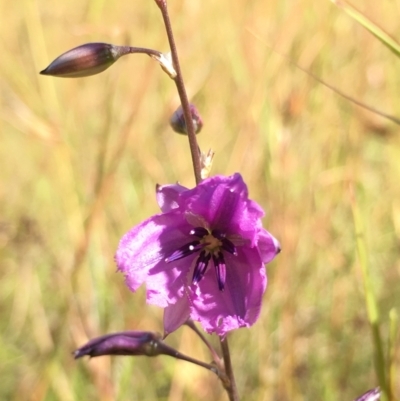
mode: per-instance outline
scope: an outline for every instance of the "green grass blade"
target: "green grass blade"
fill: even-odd
[[[362,13],[358,11],[352,6],[340,0],[333,0],[331,1],[348,14],[348,15],[359,23],[370,32],[387,47],[398,57],[400,57],[400,45],[392,38],[381,28],[374,23]]]
[[[384,349],[380,333],[379,320],[379,311],[370,274],[368,259],[368,253],[363,224],[363,219],[354,193],[352,193],[351,200],[352,209],[356,238],[357,252],[360,264],[364,288],[366,306],[368,318],[371,328],[373,340],[373,344],[375,353],[375,368],[376,372],[382,392],[382,401],[388,401],[388,387],[386,377],[386,369],[384,353],[383,349]]]
[[[388,377],[388,383],[389,399],[390,401],[395,400],[394,396],[395,392],[396,374],[395,363],[396,341],[397,336],[398,332],[398,315],[396,309],[392,308],[389,313],[390,328],[389,330],[388,353],[387,373]]]

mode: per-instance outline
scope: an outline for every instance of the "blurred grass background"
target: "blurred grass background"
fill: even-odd
[[[230,340],[241,399],[253,401],[350,400],[377,384],[373,366],[373,349],[364,300],[361,272],[357,258],[350,192],[354,190],[363,221],[373,284],[381,312],[383,340],[388,340],[388,311],[400,305],[400,127],[345,100],[281,58],[271,47],[356,99],[400,117],[399,91],[400,87],[399,60],[363,28],[328,1],[307,0],[268,2],[257,0],[218,1],[170,0],[170,11],[189,95],[198,107],[205,123],[198,142],[204,151],[211,147],[217,152],[212,173],[231,174],[239,170],[249,186],[251,196],[267,210],[265,225],[281,242],[284,252],[268,266],[269,282],[261,318],[251,330],[237,330]],[[104,73],[84,79],[68,80],[40,76],[38,72],[64,51],[86,42],[99,41],[168,50],[160,13],[152,1],[74,1],[62,3],[39,0],[22,0],[14,4],[0,0],[1,22],[0,101],[0,314],[0,399],[41,401],[104,400],[227,400],[214,375],[183,362],[165,358],[101,358],[74,362],[71,352],[92,337],[119,330],[162,330],[162,310],[145,305],[144,289],[133,295],[125,287],[122,275],[116,274],[113,256],[120,237],[135,224],[158,211],[154,193],[155,184],[178,181],[187,186],[194,185],[187,140],[171,131],[167,121],[179,102],[173,83],[150,58],[141,55],[125,57]],[[394,37],[400,39],[400,1],[359,0],[353,3]],[[169,343],[192,355],[209,360],[207,352],[188,329],[182,329],[169,337]],[[400,356],[397,346],[393,365],[399,372]]]

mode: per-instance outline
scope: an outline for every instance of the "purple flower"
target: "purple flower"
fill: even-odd
[[[175,330],[190,318],[199,322],[207,332],[225,336],[228,331],[241,327],[249,327],[257,320],[267,282],[264,264],[270,262],[280,250],[278,241],[262,227],[261,220],[264,214],[260,206],[248,198],[247,188],[240,174],[236,173],[231,177],[215,176],[205,180],[191,190],[178,184],[157,187],[157,200],[162,211],[130,230],[121,240],[116,255],[117,268],[124,273],[128,287],[135,292],[144,281],[147,289],[147,302],[164,308],[164,329],[167,334]]]

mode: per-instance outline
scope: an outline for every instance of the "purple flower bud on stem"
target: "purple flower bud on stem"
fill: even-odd
[[[105,355],[138,355],[155,356],[161,353],[158,346],[158,343],[162,336],[158,333],[141,331],[125,331],[127,332],[122,332],[105,335],[91,340],[86,344],[78,349],[74,353],[74,358],[77,359],[87,355],[88,356],[93,357]]]
[[[85,345],[74,351],[74,358],[78,359],[84,356],[94,357],[108,355],[131,356],[147,356],[151,357],[159,355],[166,355],[192,363],[205,368],[211,371],[220,377],[224,374],[213,364],[208,364],[185,355],[164,343],[161,338],[161,334],[152,332],[138,331],[126,331],[105,335],[91,340]]]
[[[179,107],[173,114],[170,119],[170,124],[174,131],[181,134],[187,135],[187,129],[183,111],[182,106]],[[189,106],[194,128],[196,134],[200,132],[203,126],[203,122],[197,109],[192,103]]]
[[[101,43],[88,43],[70,50],[57,57],[47,68],[40,72],[40,74],[58,77],[74,78],[90,76],[100,73],[109,67],[122,56],[133,53],[144,53],[154,57],[160,57],[161,53],[151,49],[139,48],[127,46],[116,46],[111,44]]]

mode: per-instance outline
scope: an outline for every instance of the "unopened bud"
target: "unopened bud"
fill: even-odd
[[[160,355],[166,355],[178,359],[184,360],[206,368],[220,376],[220,373],[214,364],[208,364],[182,354],[175,349],[169,346],[163,342],[159,333],[139,331],[127,331],[101,336],[90,341],[85,345],[74,352],[75,360],[84,356],[94,357],[107,355],[132,356],[147,356],[152,357]]]
[[[40,74],[58,77],[67,77],[74,78],[90,76],[100,73],[109,67],[122,56],[132,52],[130,47],[126,46],[116,46],[111,44],[101,43],[88,43],[70,50],[64,53],[54,60],[47,68],[40,72]]]
[[[174,131],[181,134],[187,135],[187,129],[183,111],[182,106],[180,106],[173,114],[170,119],[170,124]],[[200,132],[203,126],[203,122],[197,109],[192,103],[189,106],[194,128],[196,134]]]
[[[381,393],[379,387],[378,387],[368,391],[359,397],[354,400],[355,401],[376,401],[380,400],[380,395]]]
[[[95,357],[105,355],[138,355],[155,356],[161,353],[158,346],[161,338],[160,333],[136,331],[125,331],[127,332],[122,332],[105,335],[91,340],[86,344],[78,349],[74,353],[74,358],[77,359],[86,356]]]

